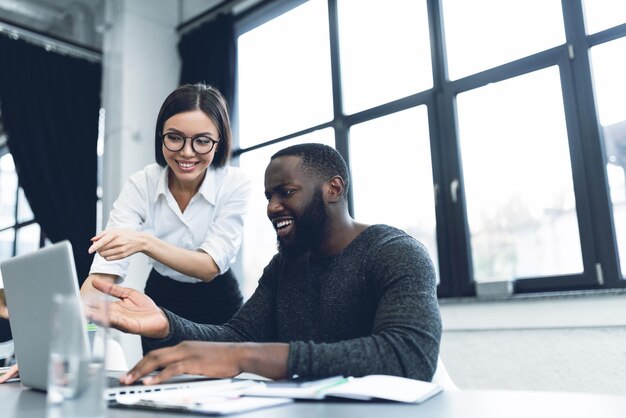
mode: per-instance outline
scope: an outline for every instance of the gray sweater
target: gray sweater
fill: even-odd
[[[289,342],[288,375],[312,378],[334,375],[359,376],[370,374],[398,375],[423,380],[430,380],[436,368],[441,334],[441,322],[436,293],[436,280],[432,262],[424,246],[401,230],[385,225],[375,225],[369,227],[340,253],[330,257],[315,259],[308,253],[296,259],[289,259],[277,254],[266,267],[255,292],[228,323],[220,326],[193,323],[166,311],[170,324],[170,335],[164,339],[143,339],[152,348],[169,346],[185,340],[244,342]]]

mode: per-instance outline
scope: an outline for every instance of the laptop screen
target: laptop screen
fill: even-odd
[[[11,258],[0,263],[9,313],[16,357],[20,370],[21,381],[26,386],[45,391],[47,384],[48,360],[51,336],[50,332],[53,295],[57,293],[80,298],[78,284],[70,241],[63,241],[30,253]],[[88,347],[85,327],[83,327],[82,338],[84,347]]]

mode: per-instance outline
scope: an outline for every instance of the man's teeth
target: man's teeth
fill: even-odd
[[[294,222],[291,220],[287,220],[285,221],[281,221],[277,223],[276,224],[276,228],[279,229],[280,229],[287,226],[288,225],[292,224]]]
[[[178,162],[179,165],[184,168],[189,168],[195,165],[195,163],[188,163]]]

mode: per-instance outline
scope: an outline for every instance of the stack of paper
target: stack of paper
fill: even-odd
[[[247,396],[242,396],[245,390],[258,386],[265,386],[262,382],[250,381],[236,381],[222,385],[189,389],[123,395],[117,397],[114,406],[156,410],[186,412],[213,415],[224,415],[249,411],[292,402],[291,398],[266,398]]]
[[[245,396],[276,397],[283,397],[297,399],[323,399],[327,397],[337,397],[362,400],[380,399],[408,403],[420,403],[440,392],[442,388],[434,383],[394,376],[384,375],[370,375],[365,377],[355,378],[344,378],[340,376],[331,378],[301,383],[280,382],[268,383],[264,386],[255,386],[244,391]]]
[[[408,403],[420,403],[440,392],[442,388],[434,383],[387,375],[371,375],[359,378],[338,376],[317,380],[300,382],[296,381],[276,381],[234,380],[222,384],[187,389],[136,394],[118,395],[114,406],[172,411],[189,412],[214,415],[223,415],[244,412],[266,407],[289,403],[296,399],[322,399],[334,397],[367,401],[377,399]]]

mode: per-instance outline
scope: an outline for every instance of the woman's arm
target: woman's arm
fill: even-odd
[[[203,251],[195,251],[181,248],[161,240],[148,233],[123,229],[105,230],[92,239],[93,243],[89,249],[89,253],[96,252],[107,261],[122,260],[136,253],[140,252],[157,261],[185,275],[209,282],[220,273],[218,266],[210,255]]]
[[[137,252],[141,252],[158,262],[184,275],[209,282],[228,268],[238,252],[241,243],[243,231],[243,219],[247,209],[251,186],[251,181],[243,174],[235,171],[221,179],[222,183],[212,223],[208,227],[204,241],[194,249],[188,249],[168,242],[152,234],[140,230],[147,210],[137,210],[143,205],[152,201],[153,197],[143,189],[149,187],[138,181],[131,182],[122,193],[114,206],[107,229],[94,237],[89,252],[96,253],[108,262],[121,262]]]
[[[90,254],[97,253],[92,266],[92,276],[100,277],[112,283],[117,278],[124,278],[128,267],[129,257],[137,252],[141,252],[161,263],[185,275],[209,281],[221,272],[211,256],[205,252],[184,249],[168,243],[147,232],[142,232],[146,221],[150,216],[150,204],[155,200],[153,188],[159,174],[148,168],[143,171],[136,173],[128,180],[116,201],[110,214],[106,229],[92,238],[92,245],[88,250]],[[83,296],[95,290],[91,287],[91,279],[87,278],[81,289]]]
[[[212,257],[202,250],[191,250],[185,249],[169,244],[152,236],[147,239],[147,243],[144,254],[177,271],[188,276],[200,279],[206,282],[213,280],[216,276],[220,274],[220,270]]]
[[[85,280],[81,286],[80,291],[82,299],[86,300],[93,296],[99,296],[103,294],[101,291],[93,287],[92,283],[95,278],[98,278],[112,284],[117,280],[118,276],[110,274],[92,273]]]
[[[216,265],[222,273],[233,263],[242,243],[244,222],[244,217],[248,210],[251,192],[251,180],[231,167],[228,175],[223,178],[216,205],[213,221],[208,227],[204,241],[197,248],[212,257]]]

